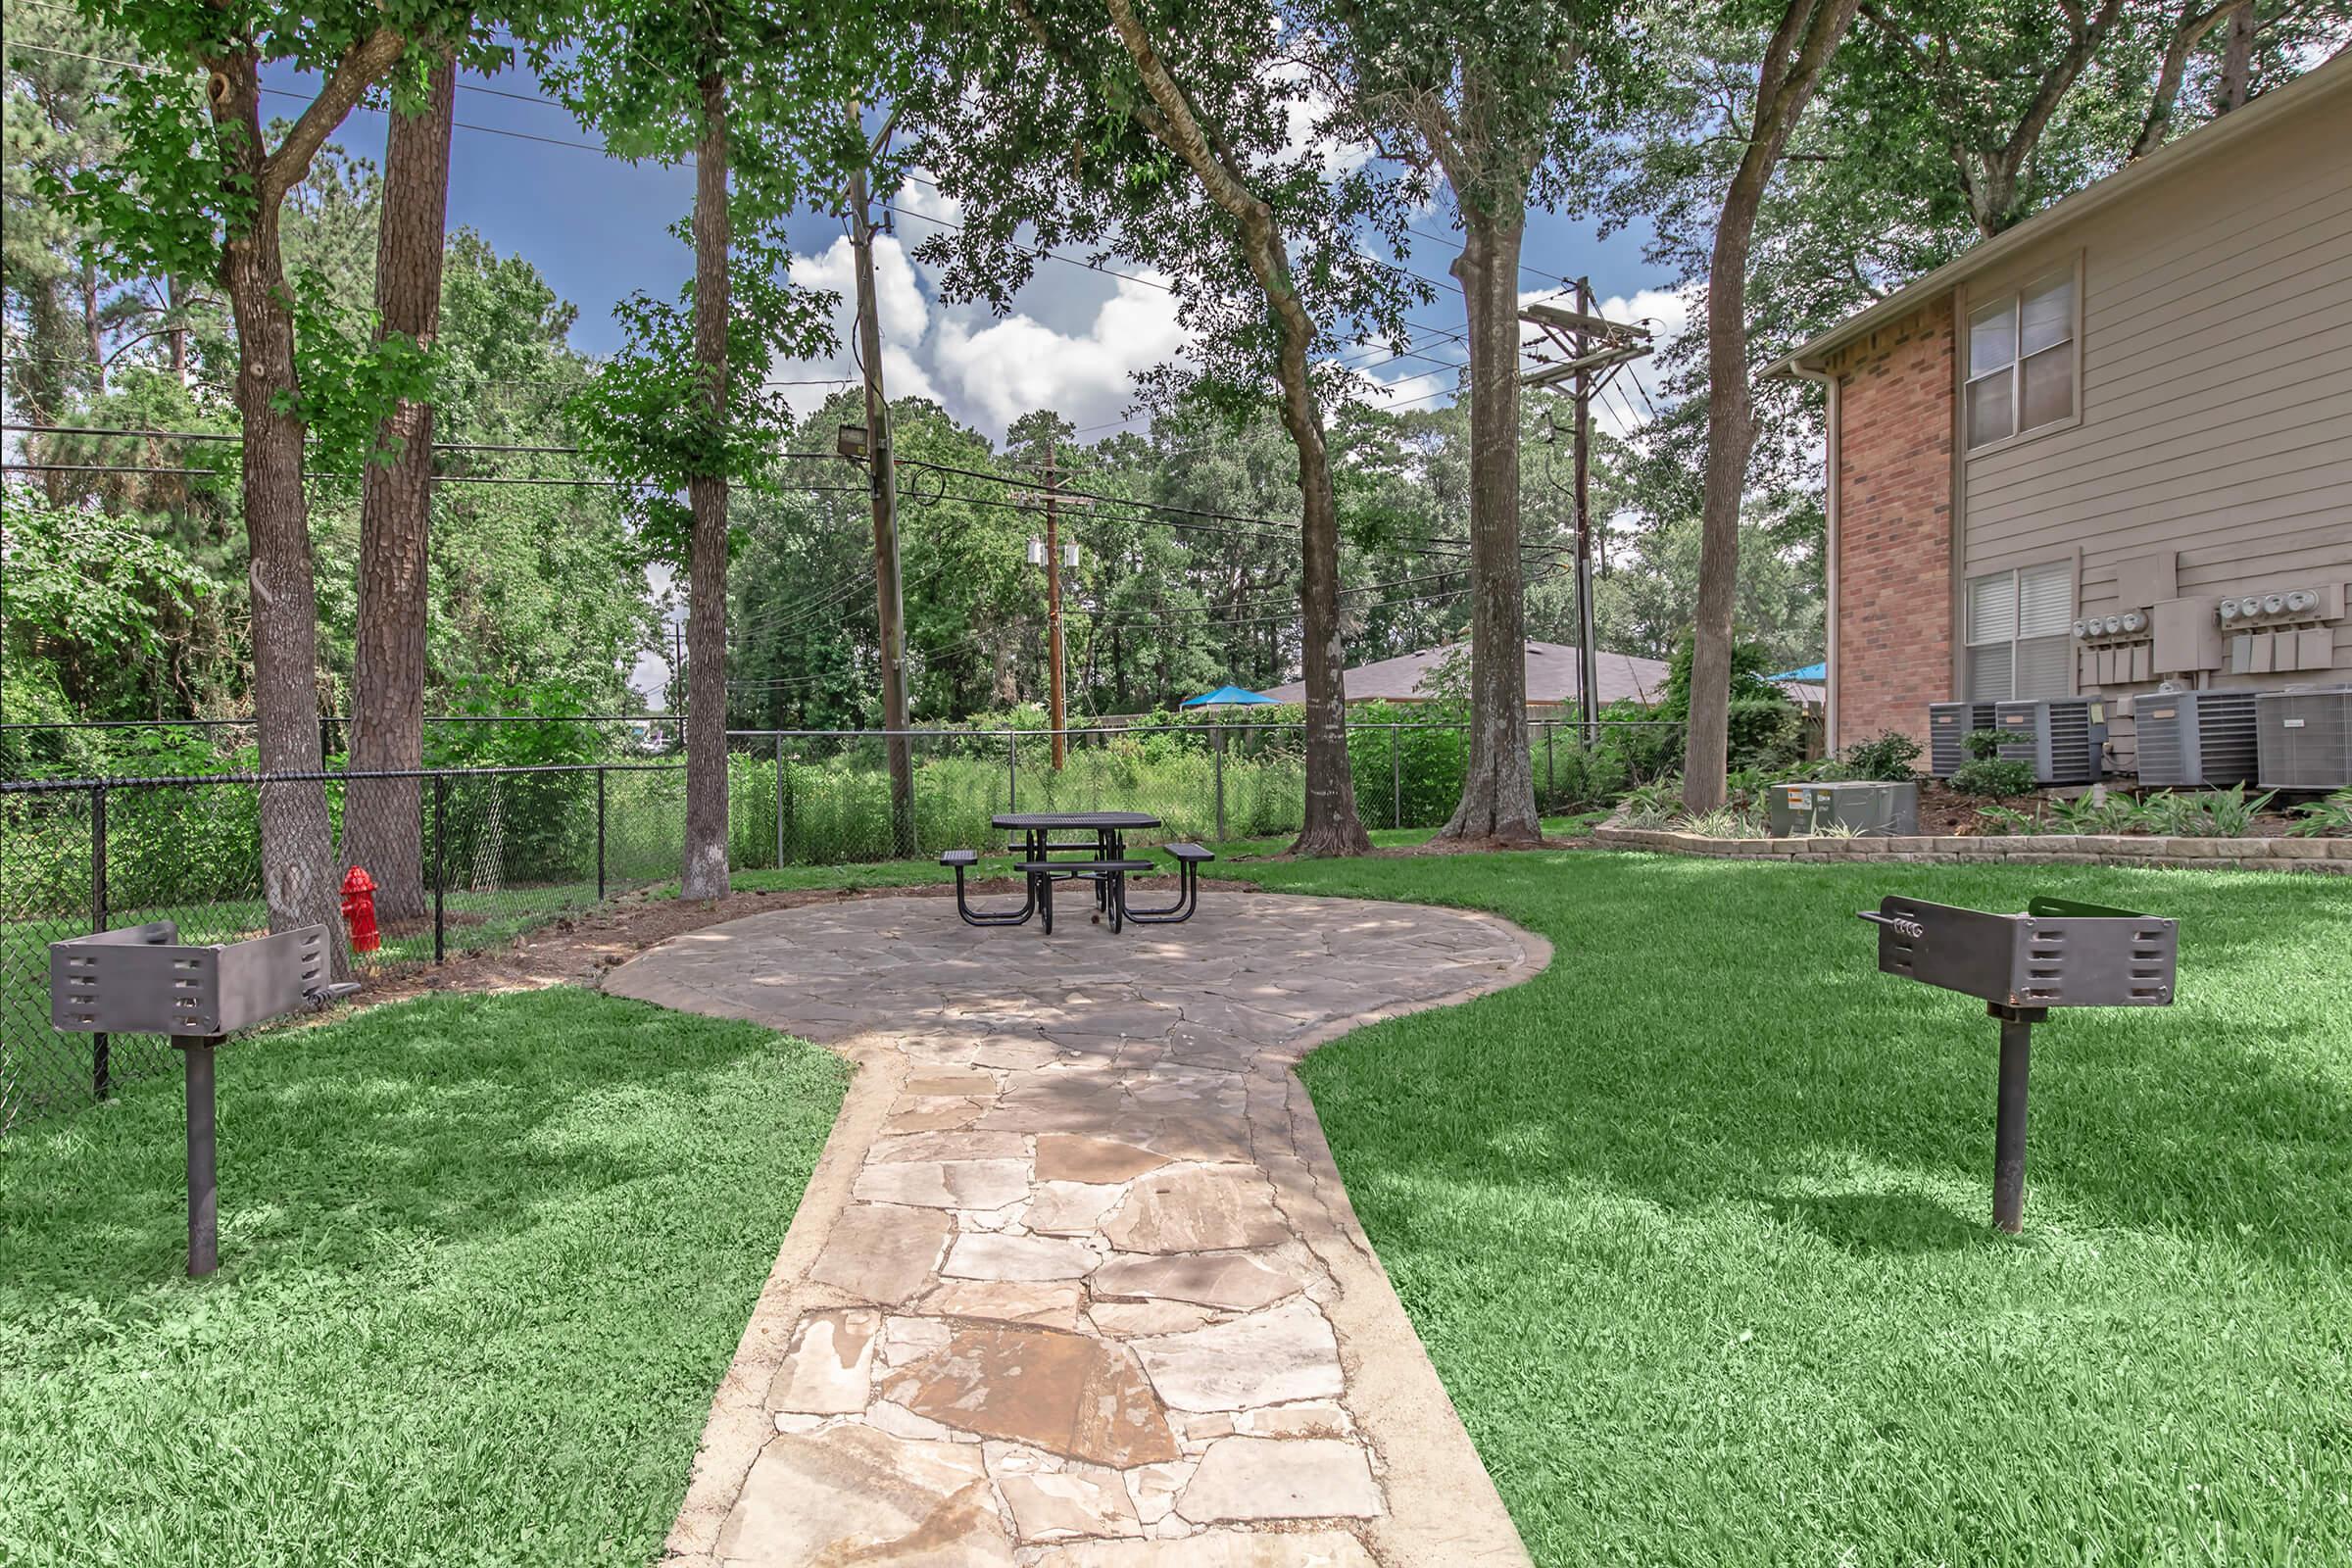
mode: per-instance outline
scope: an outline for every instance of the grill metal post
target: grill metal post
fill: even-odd
[[[92,789],[91,817],[91,880],[92,898],[91,934],[106,931],[110,916],[107,881],[107,789],[101,784]],[[102,1102],[111,1097],[111,1039],[106,1032],[92,1034],[92,1087],[95,1100]]]
[[[212,1275],[218,1267],[218,1221],[215,1052],[222,1036],[192,1037],[179,1042],[185,1067],[186,1165],[188,1200],[188,1276],[200,1279]]]
[[[1995,1160],[1993,1187],[1993,1214],[1996,1227],[2013,1235],[2021,1231],[2025,1177],[2030,1050],[2033,1023],[2046,1016],[2046,1009],[2010,1007],[1994,1003],[1987,1009],[2001,1024],[1996,1104]]]
[[[440,963],[445,957],[445,904],[446,882],[445,859],[445,832],[447,808],[447,774],[439,773],[434,776],[434,833],[433,837],[434,907],[433,962]]]
[[[607,776],[605,768],[599,767],[596,772],[597,874],[597,898],[599,903],[603,903],[607,895]]]

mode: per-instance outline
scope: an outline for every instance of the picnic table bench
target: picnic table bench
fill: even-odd
[[[973,908],[965,897],[965,873],[979,861],[976,850],[953,849],[942,853],[941,863],[955,871],[958,916],[974,926],[1020,925],[1039,915],[1049,936],[1054,926],[1053,888],[1056,881],[1087,880],[1094,884],[1097,919],[1106,918],[1115,933],[1126,923],[1176,923],[1190,918],[1199,906],[1198,867],[1215,858],[1212,852],[1198,844],[1176,843],[1164,846],[1179,867],[1176,899],[1165,906],[1135,907],[1127,901],[1127,877],[1152,871],[1155,862],[1129,855],[1123,835],[1131,829],[1160,826],[1159,817],[1132,811],[1003,812],[992,817],[992,827],[1021,836],[1006,849],[1017,857],[1014,867],[1023,877],[1026,898],[1018,908],[991,910]],[[1055,833],[1088,835],[1056,840]]]

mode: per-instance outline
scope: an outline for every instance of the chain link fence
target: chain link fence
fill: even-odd
[[[1300,723],[1189,722],[1066,729],[1058,767],[1051,734],[1043,730],[737,731],[729,736],[733,862],[742,868],[930,858],[946,848],[978,848],[992,839],[991,815],[1016,810],[1146,810],[1163,821],[1136,841],[1261,839],[1294,834],[1303,825],[1305,727]],[[1429,828],[1444,824],[1458,802],[1467,760],[1467,731],[1460,723],[1351,723],[1348,744],[1359,814],[1373,828]],[[1680,723],[1613,720],[1589,730],[1574,721],[1531,720],[1531,763],[1539,807],[1546,815],[1596,808],[1679,766]],[[905,750],[912,808],[902,808],[894,790],[893,740]]]
[[[101,930],[171,919],[184,943],[219,943],[266,933],[273,902],[305,922],[325,923],[341,943],[340,962],[358,972],[425,961],[497,945],[556,916],[677,875],[682,854],[684,769],[678,762],[274,775],[225,774],[0,782],[0,1131],[40,1109],[104,1098],[113,1084],[166,1070],[173,1062],[167,1038],[63,1035],[49,1027],[48,944]],[[357,863],[371,877],[380,941],[371,952],[353,953],[339,905],[343,871]],[[268,876],[262,850],[265,817],[290,862]]]
[[[166,1038],[60,1034],[48,1024],[48,944],[97,931],[170,918],[185,943],[227,942],[269,931],[273,903],[292,919],[328,925],[349,967],[362,972],[493,948],[560,915],[678,877],[684,852],[685,769],[681,760],[642,760],[658,744],[638,720],[606,728],[613,760],[516,766],[279,774],[218,772],[0,780],[0,1133],[29,1115],[103,1099],[114,1084],[168,1070],[173,1059]],[[730,864],[740,870],[934,858],[943,848],[989,848],[1001,838],[989,817],[1013,810],[1144,810],[1163,821],[1137,843],[1288,837],[1301,827],[1304,792],[1303,725],[1190,722],[1067,730],[1060,766],[1045,730],[737,732],[729,736]],[[1348,736],[1360,815],[1370,827],[1436,827],[1449,816],[1461,789],[1468,736],[1457,723],[1353,724]],[[1548,813],[1595,808],[1671,768],[1677,725],[1614,722],[1588,736],[1570,721],[1531,724],[1531,761],[1540,805]],[[357,864],[373,880],[379,946],[354,954],[338,901],[345,870]],[[894,752],[903,752],[912,795],[903,804],[894,789]],[[286,849],[265,861],[264,834]]]
[[[251,718],[183,718],[179,719],[0,723],[0,781],[113,776],[191,776],[252,769],[257,756],[258,726]],[[422,765],[435,768],[639,761],[675,758],[682,745],[682,721],[672,714],[621,715],[455,714],[424,717]],[[321,756],[336,768],[352,744],[351,719],[324,715],[318,720]]]

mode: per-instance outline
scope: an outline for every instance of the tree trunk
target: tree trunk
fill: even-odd
[[[1697,814],[1723,806],[1727,787],[1729,697],[1739,559],[1739,519],[1746,472],[1756,432],[1749,381],[1745,306],[1748,260],[1760,199],[1826,65],[1851,20],[1858,0],[1790,0],[1760,63],[1752,133],[1719,214],[1708,277],[1708,413],[1698,593],[1694,621],[1683,798],[1686,810]]]
[[[1468,764],[1460,801],[1440,838],[1522,845],[1541,841],[1528,738],[1520,508],[1519,334],[1517,283],[1525,211],[1491,215],[1467,200],[1462,205],[1466,245],[1452,268],[1466,294],[1471,373],[1470,441],[1471,707]]]
[[[81,266],[79,281],[86,337],[86,349],[91,366],[92,391],[102,396],[106,390],[106,368],[103,348],[103,337],[98,299],[98,276],[95,262],[85,258]]]
[[[1186,163],[1213,202],[1235,220],[1246,259],[1280,333],[1277,370],[1283,420],[1297,447],[1302,504],[1301,558],[1302,662],[1305,691],[1305,794],[1302,832],[1290,848],[1293,854],[1313,857],[1366,854],[1371,842],[1357,815],[1346,736],[1345,662],[1339,604],[1339,544],[1336,501],[1320,411],[1314,395],[1307,357],[1316,332],[1291,275],[1287,243],[1271,208],[1248,183],[1246,171],[1227,161],[1199,124],[1190,102],[1127,0],[1105,0],[1108,13],[1152,101],[1152,113],[1134,112],[1146,129]]]
[[[723,472],[691,475],[688,486],[691,513],[686,648],[688,702],[686,725],[687,808],[681,898],[703,900],[721,898],[729,891],[725,633],[728,484]],[[714,444],[726,416],[727,327],[729,311],[728,108],[724,78],[713,73],[701,78],[704,125],[697,151],[697,192],[692,227],[696,258],[694,341],[710,433]]]
[[[1724,805],[1728,767],[1728,712],[1738,577],[1740,509],[1755,433],[1748,375],[1745,307],[1746,264],[1762,183],[1736,182],[1719,219],[1708,282],[1708,423],[1702,498],[1702,525],[1698,590],[1694,620],[1683,798],[1686,809],[1695,814]]]
[[[2229,13],[2219,6],[2199,11],[2195,0],[2191,0],[2172,30],[2150,96],[2150,105],[2130,157],[2139,159],[2157,150],[2168,136],[2177,114],[2178,96],[2189,58],[2211,29],[2228,16],[2233,22],[2230,41],[2232,50],[2237,42],[2236,18],[2242,18],[2247,24],[2246,39],[2250,50],[2252,11],[2250,0]],[[2217,113],[2227,109],[2227,71],[2225,67],[2225,103]]]
[[[1284,417],[1298,451],[1298,473],[1303,504],[1301,595],[1305,736],[1305,798],[1301,832],[1290,848],[1293,854],[1311,858],[1368,853],[1372,844],[1357,815],[1348,745],[1344,683],[1345,658],[1340,614],[1337,507],[1326,445],[1311,389],[1303,345],[1287,331],[1281,357]]]
[[[354,770],[413,770],[421,766],[433,405],[404,400],[381,421],[364,482],[354,684],[349,760]],[[379,336],[398,335],[430,347],[438,330],[455,84],[455,62],[445,53],[431,74],[429,103],[416,115],[394,114],[388,138],[374,295]],[[367,867],[375,883],[379,918],[420,917],[426,907],[417,779],[354,782],[347,797],[342,863]]]
[[[220,278],[230,304],[239,346],[234,395],[243,435],[241,472],[252,610],[253,690],[261,773],[317,772],[322,761],[318,704],[317,601],[303,479],[304,424],[291,406],[297,387],[294,329],[282,266],[276,198],[253,203],[251,223],[225,239]],[[316,781],[264,784],[259,790],[263,889],[272,931],[318,923],[341,930],[333,843],[323,785]],[[238,201],[248,203],[265,182],[258,68],[253,54],[225,60],[210,83],[212,115],[232,133],[223,138]],[[346,949],[331,943],[337,974],[348,970]]]
[[[2243,0],[2230,13],[2222,65],[2216,114],[2225,114],[2244,106],[2250,96],[2253,53],[2257,29],[2253,0]]]

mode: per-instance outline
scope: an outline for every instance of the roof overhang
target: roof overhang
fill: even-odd
[[[2265,94],[2065,198],[1991,239],[1985,240],[1845,319],[1764,368],[1763,376],[1817,376],[1827,356],[1850,342],[1903,318],[1965,280],[2065,228],[2160,181],[2314,102],[2352,86],[2352,51],[2320,65],[2283,86]]]

